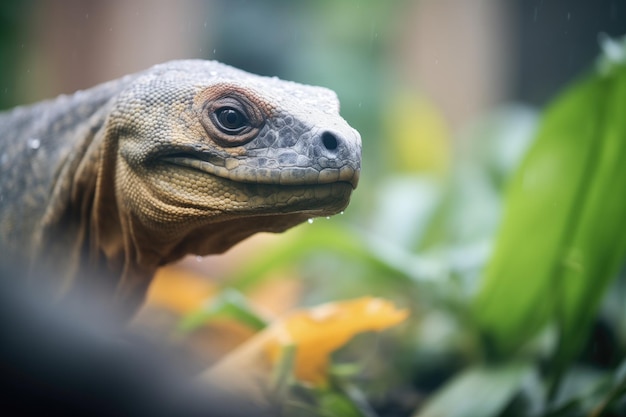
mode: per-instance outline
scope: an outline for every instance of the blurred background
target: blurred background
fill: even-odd
[[[603,36],[617,37],[626,33],[626,2],[622,0],[545,1],[541,0],[350,0],[340,1],[244,0],[178,1],[152,0],[27,0],[0,3],[0,109],[73,92],[172,59],[193,58],[214,59],[252,72],[335,89],[340,99],[342,115],[360,132],[363,140],[363,168],[361,181],[345,214],[328,219],[318,219],[279,236],[261,235],[244,242],[223,256],[191,257],[161,272],[142,320],[171,329],[226,286],[241,291],[267,320],[296,306],[365,295],[383,296],[413,310],[413,321],[395,332],[401,343],[378,341],[377,359],[367,372],[385,376],[367,384],[377,409],[407,415],[467,364],[490,356],[480,345],[480,333],[463,319],[478,285],[499,223],[503,196],[509,179],[533,139],[541,110],[563,89],[592,70]],[[253,333],[251,329],[230,326],[193,330],[188,348],[203,361],[206,340],[222,340],[224,352]],[[623,356],[623,329],[607,324],[608,351],[595,345],[588,353],[598,366],[615,367]],[[625,310],[618,300],[619,318]]]
[[[419,101],[440,115],[441,133],[450,138],[499,104],[517,102],[539,107],[588,66],[598,51],[597,34],[620,35],[624,30],[626,7],[620,0],[569,1],[407,0],[380,2],[371,0],[325,1],[141,1],[31,0],[17,3],[7,2],[1,6],[1,76],[0,106],[4,108],[76,91],[172,59],[191,58],[214,59],[263,75],[275,75],[304,83],[321,84],[338,91],[346,117],[364,132],[366,155],[369,164],[387,163],[386,169],[436,169],[433,165],[443,164],[444,155],[414,156],[413,166],[400,166],[387,160],[394,140],[384,128],[398,128],[398,123],[409,123],[419,130],[421,124],[397,114],[405,100]],[[436,144],[426,144],[432,152],[450,153],[436,148]]]

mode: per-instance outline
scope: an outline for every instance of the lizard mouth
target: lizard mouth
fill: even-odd
[[[352,189],[356,189],[361,171],[347,163],[340,167],[328,167],[276,166],[268,167],[266,158],[250,158],[246,161],[231,157],[223,157],[204,152],[187,152],[183,153],[170,154],[162,159],[167,162],[176,165],[194,169],[218,177],[241,183],[294,186],[301,186],[346,183],[351,185]]]

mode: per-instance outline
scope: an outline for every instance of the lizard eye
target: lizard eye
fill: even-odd
[[[237,87],[226,84],[219,84],[208,88],[199,94],[195,101],[199,102],[196,107],[200,122],[206,131],[208,138],[223,147],[232,147],[244,145],[256,137],[265,123],[265,116],[256,101],[239,91]]]
[[[228,134],[237,134],[242,132],[245,128],[249,126],[249,122],[246,116],[238,110],[231,107],[221,107],[216,110],[215,113],[216,124],[219,129]]]

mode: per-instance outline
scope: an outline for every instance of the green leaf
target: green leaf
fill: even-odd
[[[186,332],[190,332],[217,318],[231,318],[256,330],[261,330],[266,327],[267,323],[254,311],[242,294],[235,290],[231,289],[226,289],[219,294],[213,301],[204,308],[199,311],[190,314],[183,318],[179,324],[179,330]]]
[[[228,285],[244,292],[248,291],[263,281],[271,271],[294,264],[317,251],[333,252],[345,258],[355,260],[390,277],[411,278],[418,280],[424,275],[423,271],[428,269],[430,262],[392,245],[384,245],[385,242],[370,235],[360,234],[356,231],[336,223],[332,224],[326,223],[323,219],[319,219],[310,227],[304,226],[293,233],[288,242],[275,248],[271,251],[248,261],[246,265],[230,279]]]
[[[230,279],[228,285],[245,292],[259,284],[266,278],[269,272],[296,263],[314,251],[321,250],[336,251],[350,257],[354,257],[358,259],[365,259],[369,256],[366,247],[350,231],[346,230],[339,224],[335,223],[331,226],[325,224],[322,218],[309,227],[305,225],[295,230],[289,232],[289,239],[276,247],[269,253],[265,253],[248,261],[246,265]]]
[[[363,417],[363,416],[358,409],[348,397],[341,393],[332,391],[326,391],[319,397],[319,408],[320,416],[329,417],[334,416],[357,417]]]
[[[626,67],[623,61],[613,60],[610,68],[604,67],[570,89],[547,110],[534,143],[509,186],[504,216],[492,257],[487,267],[481,289],[474,303],[475,319],[498,354],[511,354],[550,321],[556,322],[561,340],[555,356],[562,366],[578,352],[606,288],[623,262],[626,252],[626,133]],[[626,51],[626,40],[621,46]]]
[[[290,417],[304,417],[308,416],[313,417],[370,417],[371,414],[363,414],[349,396],[337,389],[319,388],[315,388],[294,384],[292,387],[291,398],[287,398],[281,405],[281,416]]]
[[[505,366],[491,368],[485,367],[479,367],[471,368],[461,373],[437,392],[414,417],[484,417],[497,416],[506,406],[520,389],[523,379],[528,374],[530,367],[526,364],[509,364]]]

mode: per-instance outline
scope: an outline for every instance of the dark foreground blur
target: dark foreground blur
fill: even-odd
[[[226,396],[215,388],[196,382],[188,364],[179,356],[163,350],[144,338],[126,329],[96,302],[88,303],[90,294],[81,294],[82,300],[66,300],[54,303],[47,290],[24,284],[21,271],[1,265],[0,270],[0,329],[2,336],[0,343],[0,414],[18,416],[34,415],[145,416],[202,416],[207,417],[230,416],[270,415],[268,411]]]

